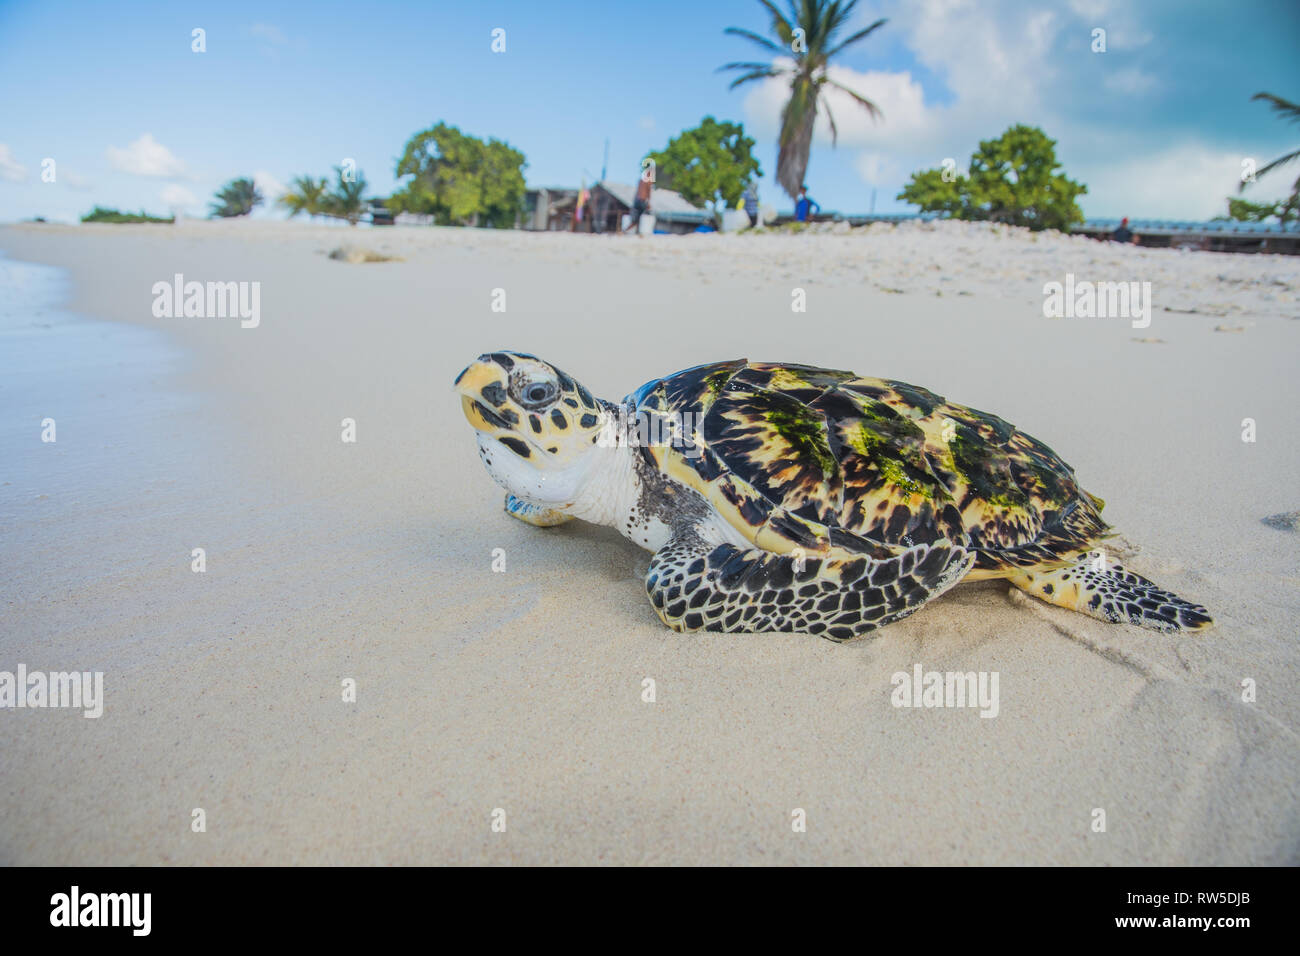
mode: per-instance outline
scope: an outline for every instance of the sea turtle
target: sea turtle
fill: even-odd
[[[1047,446],[994,415],[949,402],[922,387],[804,365],[733,360],[701,365],[647,383],[617,404],[600,400],[563,371],[527,353],[501,351],[482,355],[454,380],[488,472],[506,490],[505,511],[531,525],[551,526],[576,518],[617,528],[625,537],[654,552],[645,581],[650,602],[663,622],[678,631],[802,631],[847,640],[904,617],[962,580],[1000,578],[1049,603],[1101,618],[1165,631],[1198,630],[1212,624],[1209,613],[1112,562],[1102,542],[1114,534],[1100,516],[1103,501],[1079,488],[1073,470]]]

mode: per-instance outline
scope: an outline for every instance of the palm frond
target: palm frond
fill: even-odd
[[[1286,165],[1300,158],[1300,150],[1296,150],[1272,161],[1256,171],[1256,177],[1262,176],[1273,170]]]
[[[737,78],[730,83],[728,88],[733,89],[745,83],[760,79],[776,77],[783,75],[781,71],[770,69],[758,70],[748,73]]]
[[[855,33],[837,45],[826,54],[828,58],[834,56],[849,46],[863,39],[880,27],[888,23],[887,19],[879,19],[868,27]]]
[[[778,69],[769,63],[755,62],[731,62],[723,65],[717,68],[714,72],[721,72],[729,70],[751,70]]]
[[[787,51],[793,35],[793,25],[770,0],[758,0],[769,12],[772,18],[772,30],[782,42]]]
[[[750,40],[770,51],[779,54],[787,52],[785,49],[767,38],[748,30],[734,27],[729,27],[724,29],[723,33],[739,36]]]
[[[1268,103],[1272,110],[1285,120],[1293,122],[1300,121],[1300,106],[1282,97],[1266,92],[1260,92],[1251,97],[1252,101],[1262,101]],[[1277,158],[1256,171],[1256,177],[1264,175],[1271,171],[1282,167],[1300,158],[1300,150],[1296,150]],[[1243,181],[1238,185],[1238,193],[1243,192],[1250,183]]]
[[[820,107],[825,111],[828,121],[832,137],[832,144],[833,148],[837,146],[838,134],[837,127],[833,117],[832,111],[830,110],[829,103],[823,100]]]
[[[1294,103],[1276,95],[1264,92],[1260,92],[1251,97],[1252,101],[1263,101],[1268,103],[1272,109],[1284,118],[1293,121],[1300,121],[1300,105]]]
[[[838,126],[821,92],[827,83],[847,94],[877,121],[883,115],[874,102],[828,78],[829,61],[836,54],[871,35],[887,22],[884,18],[839,40],[840,35],[847,30],[860,0],[757,0],[770,18],[768,37],[736,26],[728,28],[723,32],[747,39],[771,53],[794,54],[795,67],[737,61],[718,68],[718,72],[744,71],[729,84],[731,89],[756,80],[780,77],[790,79],[790,94],[782,110],[778,146],[777,180],[789,196],[796,197],[807,168],[818,108],[826,108],[833,146],[838,144]],[[795,29],[800,31],[804,42],[802,51],[792,50]]]
[[[821,7],[821,15],[817,21],[817,54],[824,54],[824,46],[831,38],[841,24],[838,0]]]
[[[874,120],[878,120],[883,118],[883,114],[877,106],[872,101],[843,85],[828,78],[824,81],[829,85],[847,94],[867,110]]]

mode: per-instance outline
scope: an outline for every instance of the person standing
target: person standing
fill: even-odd
[[[759,198],[757,180],[752,178],[747,186],[743,195],[744,209],[750,220],[752,228],[760,226],[759,209]]]
[[[639,179],[638,186],[630,214],[630,221],[624,232],[637,229],[642,215],[649,211],[652,186],[652,179],[643,172]]]
[[[807,222],[811,216],[820,212],[820,206],[807,195],[807,187],[806,184],[801,187],[795,209],[795,217],[797,222]]]
[[[1113,232],[1111,237],[1113,241],[1124,243],[1129,243],[1133,241],[1134,235],[1128,227],[1129,219],[1123,218],[1119,227]]]

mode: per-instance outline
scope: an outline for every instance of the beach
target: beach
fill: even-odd
[[[1136,248],[976,223],[912,223],[789,233],[626,238],[450,228],[347,228],[302,223],[181,221],[178,225],[0,226],[7,261],[55,268],[7,327],[0,456],[0,670],[103,671],[103,716],[53,709],[0,710],[0,864],[1295,864],[1300,862],[1300,534],[1263,521],[1300,508],[1300,420],[1293,377],[1300,326],[1300,258]],[[677,369],[730,358],[808,363],[910,382],[1014,422],[1068,460],[1132,552],[1125,565],[1213,612],[1212,631],[1171,636],[1110,624],[1043,604],[997,581],[964,585],[875,634],[842,646],[804,634],[674,634],[655,617],[642,583],[651,556],[610,530],[577,523],[541,530],[510,518],[483,467],[451,381],[478,354],[503,348],[538,354],[610,401]],[[925,671],[998,674],[997,716],[969,708],[896,708],[893,675]],[[258,318],[158,316],[156,285],[184,281],[258,283]],[[1046,317],[1047,283],[1150,282],[1147,316]],[[394,258],[372,263],[329,258],[347,243]],[[57,442],[41,442],[44,418],[57,421]]]

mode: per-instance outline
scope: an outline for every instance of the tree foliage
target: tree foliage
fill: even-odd
[[[216,218],[230,218],[248,215],[255,207],[263,202],[263,196],[250,178],[242,177],[230,181],[215,194],[215,200],[210,205],[210,216]]]
[[[789,0],[784,14],[772,0],[758,0],[770,18],[769,31],[774,40],[742,28],[730,27],[723,32],[755,42],[770,57],[794,58],[793,66],[782,65],[780,61],[727,63],[718,70],[742,73],[730,85],[731,89],[748,82],[775,77],[789,78],[791,93],[782,111],[778,142],[777,181],[791,198],[796,198],[805,177],[816,117],[820,108],[826,112],[834,146],[839,132],[824,96],[827,87],[843,91],[876,120],[882,115],[873,101],[829,78],[830,61],[848,47],[866,38],[888,21],[881,19],[841,40],[838,36],[850,20],[858,0]]]
[[[109,209],[96,205],[90,213],[82,216],[80,221],[84,223],[96,223],[94,222],[121,224],[136,223],[171,223],[175,220],[170,217],[165,218],[150,216],[142,210],[139,214],[131,213],[122,213],[115,209]],[[44,221],[39,218],[35,221]]]
[[[1259,92],[1252,97],[1252,101],[1262,101],[1267,103],[1283,122],[1300,122],[1300,105],[1276,95],[1265,92]],[[1276,209],[1274,213],[1283,225],[1297,216],[1297,211],[1300,207],[1300,177],[1297,177],[1287,198],[1271,205]],[[1289,164],[1300,158],[1300,148],[1274,159],[1256,172],[1256,178]],[[1245,215],[1254,204],[1244,203],[1238,199],[1238,210]],[[1229,199],[1229,215],[1235,219],[1243,218],[1233,212],[1233,200]],[[1239,192],[1245,189],[1249,182],[1243,181],[1239,187]]]
[[[1245,222],[1264,222],[1275,218],[1284,227],[1300,218],[1300,198],[1293,192],[1290,197],[1272,202],[1255,203],[1241,198],[1227,198],[1228,216],[1214,217],[1218,220],[1228,219]]]
[[[524,154],[498,139],[481,140],[443,122],[418,134],[409,139],[396,167],[396,178],[413,177],[387,201],[392,212],[407,212],[433,215],[438,224],[479,225],[506,228],[513,226],[522,208],[525,189],[523,170],[526,165]]]
[[[368,184],[362,172],[357,170],[350,178],[346,176],[343,167],[334,167],[336,179],[333,189],[320,198],[320,209],[323,215],[346,220],[350,225],[355,225],[366,208],[364,193]]]
[[[982,141],[970,161],[967,175],[945,175],[943,168],[916,172],[897,198],[916,205],[926,212],[938,212],[957,218],[1000,222],[1037,229],[1065,229],[1084,220],[1076,199],[1087,192],[1087,187],[1066,177],[1055,155],[1055,143],[1039,128],[1016,124],[997,139]]]
[[[310,216],[318,215],[346,220],[350,225],[356,225],[366,210],[367,201],[364,195],[368,184],[363,173],[359,170],[348,172],[341,166],[335,166],[335,179],[332,189],[327,179],[303,175],[295,177],[287,190],[276,201],[279,206],[288,210],[291,218],[301,212],[305,212]]]
[[[289,187],[276,201],[279,206],[288,210],[290,218],[304,212],[312,217],[323,213],[322,203],[329,184],[325,178],[318,179],[305,175],[294,177]]]
[[[656,185],[676,191],[693,204],[699,206],[709,203],[733,206],[739,201],[751,179],[762,174],[759,163],[751,154],[756,141],[744,134],[743,124],[716,121],[712,116],[705,116],[698,127],[686,130],[670,140],[664,150],[648,154],[655,164]]]

